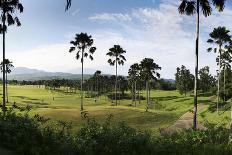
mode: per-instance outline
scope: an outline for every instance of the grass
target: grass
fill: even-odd
[[[115,123],[123,121],[132,127],[134,127],[143,130],[150,130],[152,133],[157,134],[159,129],[166,128],[171,125],[185,113],[193,108],[193,98],[190,94],[185,97],[181,95],[176,91],[151,91],[151,101],[152,103],[150,107],[149,112],[145,112],[146,101],[144,100],[139,104],[137,101],[137,107],[135,107],[131,100],[119,100],[119,106],[115,107],[113,102],[104,96],[99,97],[96,102],[91,98],[84,98],[84,108],[88,111],[89,116],[94,117],[101,122],[111,113],[113,116],[113,122]],[[25,106],[29,104],[33,107],[30,113],[31,115],[38,114],[50,118],[53,120],[61,120],[71,122],[73,123],[75,129],[81,127],[84,122],[80,114],[80,95],[73,93],[64,93],[64,89],[57,91],[49,90],[35,86],[14,86],[12,85],[8,87],[9,93],[9,104],[13,104],[15,102],[17,106]],[[212,110],[215,103],[212,102],[213,98],[209,96],[201,96],[199,99],[199,103],[206,106],[198,112],[198,117],[200,122],[207,120],[214,123],[223,122],[228,123],[229,114],[230,109],[225,109],[223,113],[223,106],[220,111],[220,115],[217,115],[215,111]],[[145,96],[145,92],[141,92]]]

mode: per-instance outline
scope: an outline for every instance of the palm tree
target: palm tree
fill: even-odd
[[[77,61],[80,57],[81,58],[82,70],[81,87],[81,111],[83,111],[83,70],[84,58],[87,57],[85,58],[89,57],[90,60],[93,60],[93,56],[92,56],[96,50],[96,47],[93,47],[93,44],[94,40],[93,40],[91,35],[89,35],[86,33],[79,33],[81,34],[76,34],[74,41],[72,41],[69,43],[73,45],[71,46],[69,51],[70,53],[76,51],[77,51],[76,56]]]
[[[18,10],[21,14],[23,11],[23,5],[18,1],[20,0],[1,0],[0,3],[0,10],[1,14],[0,18],[1,22],[0,27],[0,33],[3,34],[3,100],[2,107],[5,112],[6,101],[5,98],[6,97],[5,90],[5,71],[6,73],[4,61],[5,59],[5,35],[7,31],[7,26],[13,25],[16,24],[17,26],[21,26],[21,23],[17,16],[15,16],[15,14]]]
[[[221,60],[221,66],[223,67],[224,77],[223,81],[224,85],[223,83],[224,88],[223,95],[223,100],[225,103],[226,99],[226,70],[231,69],[231,67],[230,63],[232,62],[232,58],[231,53],[232,55],[232,49],[231,51],[230,46],[226,46],[224,50],[221,51],[223,51],[221,57],[220,56]],[[219,55],[216,60],[219,65]]]
[[[150,101],[150,89],[149,82],[153,79],[157,80],[157,78],[160,78],[160,74],[156,71],[161,70],[161,67],[157,64],[155,63],[153,59],[149,58],[146,58],[142,60],[140,64],[141,72],[141,77],[145,80],[146,84],[147,101],[147,105],[146,110],[147,112],[149,107]]]
[[[65,12],[66,11],[71,7],[71,1],[73,0],[66,0]]]
[[[196,13],[197,14],[196,25],[196,39],[195,46],[196,44],[195,55],[195,71],[194,90],[194,112],[193,125],[193,129],[196,130],[197,128],[197,93],[198,87],[197,89],[198,83],[198,61],[199,43],[199,33],[200,23],[199,25],[200,17],[200,7],[202,11],[202,12],[205,17],[208,17],[210,14],[211,16],[212,8],[209,1],[210,0],[181,0],[181,3],[178,9],[180,14],[192,15]],[[223,11],[225,5],[225,1],[227,0],[212,0],[212,4],[216,7],[219,12]]]
[[[117,73],[118,65],[124,65],[124,61],[126,61],[126,59],[123,54],[127,53],[126,52],[120,45],[114,45],[114,47],[110,48],[108,53],[106,55],[110,56],[110,60],[109,58],[108,63],[112,66],[116,65],[114,66],[116,66],[116,70],[115,77],[116,75],[115,84],[115,95],[116,107],[117,105],[117,79],[118,71]]]
[[[138,79],[139,81],[140,71],[140,67],[138,63],[134,63],[136,64],[131,65],[128,72],[129,78],[130,82],[131,80],[132,88],[132,97],[133,97],[132,101],[135,101],[135,107],[136,105],[136,100],[137,84]]]
[[[217,27],[219,28],[214,28],[213,33],[212,31],[209,35],[210,37],[207,42],[210,44],[213,44],[218,46],[218,48],[216,47],[212,47],[208,48],[208,52],[210,52],[214,51],[215,53],[218,52],[219,68],[218,79],[218,83],[217,100],[217,114],[218,112],[218,106],[220,99],[219,94],[220,96],[220,80],[221,68],[222,52],[223,52],[222,48],[224,48],[231,40],[231,36],[229,34],[230,31],[228,30],[224,27]]]
[[[99,94],[99,79],[101,75],[101,71],[97,70],[94,74],[95,84],[95,91],[97,94],[98,96]],[[96,97],[96,96],[95,95],[95,97]]]
[[[6,90],[7,104],[8,102],[8,90],[7,83],[8,85],[7,81],[7,77],[8,73],[11,73],[11,69],[10,68],[14,67],[12,63],[14,62],[12,62],[8,59],[5,59],[5,63],[4,64],[5,64],[6,72]],[[0,66],[1,72],[3,72],[3,62],[1,62]]]

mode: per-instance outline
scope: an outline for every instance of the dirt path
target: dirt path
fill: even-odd
[[[167,128],[164,132],[167,133],[172,133],[180,131],[183,129],[187,129],[192,128],[193,124],[193,113],[189,111],[187,112],[183,115],[172,125]],[[198,110],[201,110],[207,107],[209,105],[205,105],[199,104],[198,106]],[[204,129],[204,125],[202,124],[198,124],[198,128],[200,129]]]

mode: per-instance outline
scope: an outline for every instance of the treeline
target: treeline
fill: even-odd
[[[188,92],[192,92],[194,87],[194,75],[192,74],[191,73],[189,69],[187,69],[183,64],[181,67],[177,67],[177,71],[175,75],[176,85],[176,87],[180,94],[184,94],[186,97],[186,95]],[[210,70],[208,66],[206,66],[202,68],[199,70],[198,76],[199,74],[198,81],[198,88],[199,92],[205,93],[209,93],[210,92],[214,94],[216,94],[217,88],[216,89],[217,83],[217,77],[210,74]],[[225,78],[221,76],[221,77],[222,82],[224,79]],[[225,88],[227,88],[227,92],[228,90],[230,85],[229,85]],[[221,96],[223,96],[225,94],[222,92]],[[230,69],[230,76],[232,76],[231,71]],[[229,73],[225,73],[228,75],[229,75]],[[226,71],[229,72],[229,70]],[[229,82],[228,80],[227,83]],[[231,85],[232,87],[232,82]],[[232,94],[232,91],[231,92]]]
[[[37,86],[43,88],[54,90],[59,89],[61,89],[61,87],[66,88],[67,92],[69,92],[72,90],[80,90],[80,80],[64,79],[53,79],[51,80],[38,80],[34,81],[26,80],[21,81],[17,80],[8,80],[8,84],[15,85],[32,85]],[[83,90],[89,92],[97,93],[99,95],[104,94],[102,93],[110,92],[114,91],[115,81],[115,75],[108,75],[96,74],[96,72],[93,76],[88,79],[85,80],[83,86]],[[172,81],[164,79],[159,79],[156,81],[151,81],[151,87],[152,89],[165,90],[175,90],[176,88],[175,82],[174,80]],[[124,95],[125,91],[129,91],[131,90],[130,86],[130,82],[127,76],[118,76],[118,80],[119,84],[118,85],[119,91]],[[138,82],[138,89],[142,90],[145,89],[144,82],[140,81],[142,82]],[[2,79],[0,79],[0,83],[2,83]]]

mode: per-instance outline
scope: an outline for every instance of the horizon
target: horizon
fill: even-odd
[[[180,16],[177,9],[179,2],[171,0],[147,0],[143,1],[137,0],[128,0],[122,3],[115,0],[104,0],[100,2],[88,0],[84,1],[79,0],[73,1],[72,6],[66,13],[64,9],[65,0],[60,0],[55,3],[51,0],[43,0],[43,3],[33,0],[30,1],[22,0],[25,10],[19,17],[22,23],[22,27],[10,27],[6,39],[6,57],[13,61],[15,66],[20,66],[52,72],[66,72],[81,67],[81,63],[75,59],[75,55],[68,52],[70,46],[69,42],[73,39],[75,33],[86,32],[92,36],[94,40],[94,44],[97,48],[93,61],[86,60],[84,67],[99,70],[106,74],[114,74],[114,68],[108,65],[106,53],[115,44],[120,44],[127,52],[125,55],[127,59],[124,66],[119,66],[119,74],[126,75],[130,66],[134,63],[139,62],[146,57],[151,57],[163,68],[160,72],[162,78],[173,79],[177,67],[184,65],[194,73],[194,52],[195,48],[193,43],[195,35],[195,16]],[[205,50],[209,47],[206,42],[210,33],[214,27],[221,26],[225,26],[229,29],[232,29],[230,21],[232,17],[232,7],[229,3],[221,14],[214,10],[212,15],[207,18],[202,19],[200,23],[201,29],[199,59],[199,68],[206,66],[210,66],[210,72],[215,75],[217,67],[215,62],[216,54],[209,53]],[[40,8],[43,8],[42,13]]]

